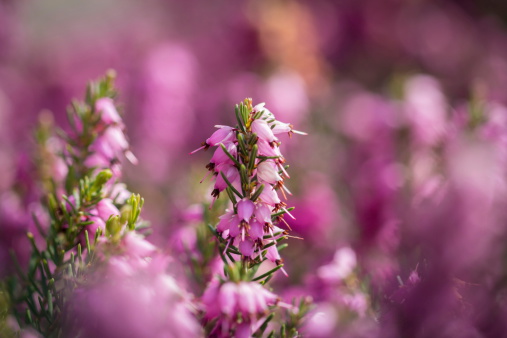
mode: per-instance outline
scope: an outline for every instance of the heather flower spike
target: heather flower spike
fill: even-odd
[[[278,248],[281,241],[289,237],[288,233],[290,229],[283,218],[286,213],[292,217],[286,204],[279,199],[278,191],[286,198],[285,192],[291,194],[284,184],[289,175],[286,170],[285,159],[280,151],[281,141],[274,135],[286,132],[290,135],[306,133],[294,131],[290,124],[277,121],[274,115],[261,104],[253,106],[251,99],[246,99],[234,108],[238,124],[234,127],[218,125],[217,130],[194,152],[216,146],[215,152],[206,168],[211,171],[216,179],[212,193],[214,203],[222,191],[226,191],[233,208],[225,213],[212,231],[218,238],[220,245],[219,254],[226,265],[225,280],[214,279],[209,285],[202,299],[206,312],[204,317],[211,321],[216,320],[214,328],[208,333],[222,336],[241,335],[250,336],[259,330],[261,317],[272,311],[269,307],[282,305],[276,296],[265,289],[263,285],[268,282],[276,271],[280,270],[287,276]],[[266,259],[277,265],[265,273],[257,276],[256,271]],[[268,316],[267,322],[274,316]],[[288,228],[283,230],[280,226]]]
[[[19,268],[19,282],[22,287],[10,290],[13,307],[20,310],[19,314],[25,314],[25,321],[18,321],[37,330],[43,337],[80,336],[94,336],[98,330],[100,335],[113,336],[155,336],[161,332],[131,332],[146,325],[151,330],[162,328],[166,334],[181,329],[168,317],[161,317],[150,324],[135,322],[133,312],[155,307],[154,298],[139,297],[137,292],[131,292],[130,282],[137,285],[139,280],[154,281],[146,290],[157,289],[157,296],[164,298],[166,308],[180,307],[182,316],[186,317],[190,323],[189,336],[198,336],[200,328],[183,301],[179,301],[181,290],[176,290],[172,278],[159,268],[167,258],[159,258],[155,247],[144,239],[139,230],[147,226],[139,217],[145,200],[139,195],[130,193],[123,184],[116,181],[121,177],[121,159],[125,157],[135,163],[135,158],[129,149],[129,144],[124,133],[124,125],[113,100],[115,93],[113,85],[114,74],[110,73],[101,81],[90,84],[84,102],[75,102],[68,111],[72,129],[70,133],[63,131],[53,137],[67,144],[64,150],[54,156],[60,156],[67,170],[64,178],[51,177],[41,209],[47,213],[48,221],[45,228],[38,226],[39,233],[27,233],[32,249],[29,268],[26,272]],[[121,328],[111,326],[107,314],[114,313],[126,326]],[[101,283],[94,285],[100,278],[105,269],[108,277]],[[118,302],[124,302],[118,312]],[[98,306],[95,300],[103,298]],[[38,141],[43,146],[44,138]],[[182,332],[187,329],[181,324]]]

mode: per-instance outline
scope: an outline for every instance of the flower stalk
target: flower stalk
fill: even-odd
[[[286,224],[282,217],[294,208],[286,208],[286,204],[278,198],[278,191],[286,198],[284,182],[289,176],[284,166],[285,160],[280,151],[281,142],[276,135],[283,133],[291,134],[295,132],[289,124],[277,121],[273,114],[261,104],[253,106],[251,99],[246,99],[234,107],[237,125],[233,127],[218,125],[218,130],[192,153],[215,145],[217,147],[210,162],[206,167],[215,177],[214,188],[212,192],[213,204],[224,189],[233,207],[224,213],[216,226],[208,226],[217,239],[219,254],[225,266],[222,277],[214,277],[203,295],[205,327],[209,327],[209,334],[245,336],[253,334],[261,336],[274,315],[275,308],[286,306],[282,301],[264,286],[279,269],[285,274],[283,259],[279,256],[281,241],[287,239],[290,228],[282,229]],[[276,265],[263,273],[257,274],[260,266],[268,260]],[[239,302],[234,306],[234,293],[246,298],[246,305]],[[234,307],[242,316],[232,316]],[[215,325],[207,325],[212,321],[216,321]]]

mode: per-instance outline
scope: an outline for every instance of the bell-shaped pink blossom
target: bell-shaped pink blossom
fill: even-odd
[[[129,161],[135,164],[137,160],[133,154],[128,151],[129,144],[121,128],[117,126],[110,126],[105,130],[103,134],[98,137],[91,146],[90,149],[104,158],[105,160],[110,161],[118,159],[123,155],[125,155]]]
[[[260,181],[264,183],[276,184],[278,182],[283,180],[283,178],[278,174],[278,170],[276,164],[272,161],[270,159],[259,164],[257,168],[257,174],[259,178]]]
[[[235,238],[239,236],[241,233],[241,226],[240,221],[238,217],[239,216],[235,214],[231,219],[231,220],[229,223],[229,235],[231,238]]]
[[[247,199],[243,199],[237,203],[237,211],[239,219],[248,223],[249,220],[251,216],[252,216],[255,209],[255,205],[251,200]]]
[[[263,202],[267,204],[275,207],[281,203],[281,201],[275,189],[270,185],[266,185],[259,198]]]
[[[133,232],[128,232],[122,239],[122,245],[125,249],[126,254],[132,257],[136,256],[139,257],[150,257],[156,252],[157,248],[143,237]]]
[[[354,268],[356,267],[357,261],[355,252],[349,247],[344,247],[336,251],[333,261],[329,264],[323,266],[318,269],[317,273],[320,278],[329,282],[336,282],[340,281],[344,279],[352,273]]]
[[[278,146],[276,145],[270,145],[266,140],[259,138],[257,142],[258,148],[258,154],[264,156],[272,157],[277,156],[281,156],[281,154]]]
[[[230,224],[233,219],[235,215],[233,211],[228,211],[223,215],[219,217],[220,220],[216,227],[218,232],[224,232],[225,230],[229,230]]]
[[[255,212],[255,216],[258,221],[262,223],[271,223],[271,209],[267,204],[263,203],[258,203],[256,206]]]
[[[276,141],[277,139],[273,133],[272,129],[270,127],[266,121],[262,119],[257,119],[252,122],[251,126],[253,134],[254,133],[256,133],[259,138],[263,139],[269,143]]]
[[[214,167],[215,167],[223,163],[231,164],[232,166],[233,162],[229,157],[228,157],[222,148],[223,147],[217,147],[210,161],[210,163],[214,165]],[[235,144],[231,142],[227,142],[229,143],[224,144],[227,150],[231,155],[235,157],[237,154],[237,148]]]
[[[95,107],[96,111],[100,112],[102,121],[107,124],[112,124],[114,123],[118,124],[122,122],[122,119],[117,111],[116,107],[115,107],[113,99],[106,97],[96,100]]]
[[[107,221],[111,215],[120,215],[120,212],[117,207],[113,204],[112,200],[108,198],[104,198],[98,202],[97,207],[96,205],[97,214],[102,220]]]
[[[227,282],[220,284],[219,280],[213,280],[208,286],[202,298],[202,300],[205,310],[205,316],[210,319],[219,316],[220,313],[231,320],[231,314],[241,313],[244,320],[249,320],[257,318],[263,315],[267,311],[268,307],[278,304],[278,297],[263,287],[259,283],[253,282],[241,282],[237,283],[231,282]]]
[[[234,128],[227,126],[221,125],[217,125],[214,127],[220,128],[212,134],[203,144],[202,146],[194,150],[190,154],[196,153],[198,151],[202,149],[207,149],[211,146],[217,146],[221,143],[231,142],[235,139],[234,134]]]
[[[224,143],[231,140],[232,139],[234,135],[233,130],[234,132],[234,128],[228,126],[218,125],[214,127],[218,127],[219,129],[212,134],[206,141],[206,144],[210,146],[216,146],[220,144],[220,143]]]
[[[251,220],[249,224],[250,225],[249,234],[250,236],[253,240],[262,239],[264,235],[264,228],[263,224],[259,222],[256,218],[255,218]]]
[[[241,241],[239,244],[239,250],[243,256],[247,257],[251,257],[254,253],[254,243],[251,238],[246,238],[246,239]]]
[[[220,172],[223,172],[226,177],[230,183],[234,185],[234,184],[239,182],[239,174],[238,170],[234,166],[226,164],[223,164],[225,165],[216,168],[217,171],[218,169],[218,174],[216,180],[214,188],[218,190],[220,192],[227,188],[227,184],[223,178]]]
[[[231,283],[224,283],[221,288],[218,298],[220,309],[222,313],[229,317],[233,317],[236,304],[236,300],[239,295],[237,293],[237,288],[235,284]]]

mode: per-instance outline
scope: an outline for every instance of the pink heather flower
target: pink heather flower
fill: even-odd
[[[258,148],[258,154],[264,156],[272,157],[277,156],[281,157],[282,156],[280,152],[279,147],[275,145],[270,145],[266,140],[259,138],[257,142]]]
[[[356,253],[349,247],[345,247],[336,251],[333,261],[329,264],[319,268],[317,273],[320,278],[329,282],[338,282],[344,279],[350,275],[353,271],[357,264]]]
[[[115,126],[111,126],[105,130],[103,134],[97,138],[92,146],[93,149],[106,158],[110,160],[117,158],[119,158],[123,151],[127,150],[129,145],[121,128]]]
[[[217,188],[221,191],[225,189],[228,185],[227,184],[223,179],[221,173],[223,172],[226,177],[230,183],[234,185],[234,183],[239,181],[239,173],[238,169],[234,166],[226,163],[220,165],[215,168],[216,172],[216,180],[215,184]],[[240,188],[239,182],[238,187]]]
[[[123,183],[117,183],[113,185],[112,186],[109,193],[108,194],[112,199],[116,201],[116,203],[121,204],[125,203],[132,194],[128,189],[127,191],[126,185]]]
[[[109,167],[111,162],[110,159],[106,158],[101,154],[96,152],[87,157],[84,163],[88,168],[97,168],[101,169]],[[94,147],[94,145],[91,146]]]
[[[239,250],[243,256],[249,257],[253,256],[255,247],[254,248],[254,243],[252,239],[250,238],[246,238],[240,242],[238,248],[240,249]]]
[[[282,260],[277,248],[276,245],[272,245],[267,249],[266,258],[272,262],[276,263],[277,264],[281,263]],[[267,245],[271,243],[273,241],[271,240],[265,240],[263,245]]]
[[[105,198],[98,202],[96,206],[96,210],[97,214],[102,220],[107,221],[111,215],[120,215],[120,212],[117,207],[113,204],[112,200],[108,198]]]
[[[101,98],[96,101],[95,108],[97,111],[101,113],[101,120],[106,124],[121,124],[122,120],[120,116],[115,107],[114,102],[111,98],[105,97],[106,98]]]
[[[257,166],[257,174],[259,178],[259,181],[271,184],[277,184],[278,182],[283,180],[283,179],[278,173],[277,167],[275,163],[271,160],[268,160],[261,163]]]
[[[302,132],[294,130],[293,129],[292,125],[288,123],[284,123],[276,120],[268,123],[266,120],[274,120],[275,118],[273,113],[266,108],[264,109],[265,103],[261,103],[252,108],[254,112],[264,111],[264,113],[261,120],[267,123],[271,130],[271,133],[274,135],[286,132],[290,135],[293,133],[295,133],[303,135],[307,135],[307,133]],[[272,142],[271,140],[267,142]],[[276,137],[275,138],[277,141]]]
[[[307,133],[295,130],[294,130],[292,125],[288,123],[284,123],[279,121],[276,121],[269,123],[270,127],[272,130],[273,134],[288,133],[290,137],[292,133],[294,133],[302,135],[308,135]]]
[[[257,220],[263,224],[271,224],[271,209],[267,204],[263,203],[257,203],[255,211],[255,216]]]
[[[338,315],[337,311],[334,306],[330,303],[320,303],[309,315],[303,329],[304,333],[312,337],[332,337],[336,330],[336,326],[338,321]]]
[[[253,213],[255,209],[255,205],[251,200],[247,199],[243,199],[237,203],[237,212],[239,219],[248,223],[249,220]]]
[[[227,164],[223,164],[216,168],[218,174],[215,183],[214,187],[214,191],[212,192],[212,196],[217,197],[219,192],[220,192],[227,188],[228,186],[220,173],[222,171],[228,180],[235,188],[239,188],[241,191],[240,184],[240,176],[237,168],[231,165]]]
[[[154,245],[147,241],[144,237],[137,234],[135,232],[129,231],[123,237],[121,245],[125,250],[126,255],[133,257],[149,257],[156,253],[157,249]]]
[[[445,97],[442,92],[439,84],[434,78],[424,75],[420,75],[412,78],[405,84],[405,112],[419,142],[429,145],[434,144],[444,136],[446,129],[447,103]]]
[[[227,156],[223,149],[219,146],[215,151],[210,161],[210,164],[206,167],[211,170],[212,170],[216,168],[218,166],[222,164],[227,164],[232,165],[234,164],[232,160]],[[237,154],[237,148],[235,144],[231,142],[228,142],[224,144],[224,145],[229,153],[233,156],[235,157]]]
[[[276,208],[277,206],[281,204],[281,201],[276,192],[274,188],[270,185],[266,185],[264,189],[260,195],[259,199],[263,202],[267,204]]]
[[[241,222],[237,214],[234,214],[229,225],[229,237],[233,238],[234,239],[239,236],[244,228],[241,224]]]
[[[265,140],[267,142],[271,144],[273,142],[278,140],[274,135],[272,130],[266,121],[262,119],[256,119],[251,123],[252,132],[257,134],[258,137]]]
[[[195,150],[190,153],[191,154],[192,154],[202,149],[207,149],[211,146],[216,146],[220,144],[221,143],[225,143],[232,140],[234,137],[234,128],[227,126],[221,125],[217,125],[214,127],[220,128],[216,131],[207,139],[206,140],[202,146]]]
[[[231,126],[219,125],[214,126],[219,129],[212,134],[206,141],[206,143],[210,146],[216,146],[220,144],[220,143],[224,143],[231,140],[233,138],[234,134],[234,128],[230,127]]]
[[[98,228],[101,228],[103,234],[104,232],[105,234],[105,226],[106,226],[105,222],[101,217],[91,215],[93,216],[88,216],[88,221],[92,221],[94,223],[87,226],[86,227],[90,240],[93,239]],[[84,243],[85,239],[83,234],[82,242]]]
[[[347,294],[343,295],[342,300],[345,305],[360,316],[362,317],[365,315],[368,308],[368,301],[365,295],[366,294],[360,293],[362,292],[357,292],[353,294]]]
[[[257,319],[268,311],[268,306],[272,306],[278,304],[278,297],[264,288],[259,283],[253,282],[241,282],[237,283],[231,282],[227,282],[220,284],[219,280],[213,280],[208,286],[202,298],[202,301],[206,311],[206,317],[212,319],[218,316],[222,316],[232,321],[235,313],[241,313],[243,319],[249,321]]]
[[[237,216],[233,211],[227,210],[226,209],[226,213],[219,217],[220,220],[216,227],[218,232],[223,232],[227,230],[229,230],[230,224],[233,220],[235,218],[237,218]]]
[[[413,285],[417,284],[420,280],[420,277],[416,269],[411,272],[408,278],[408,281]]]
[[[253,218],[249,223],[250,228],[248,232],[249,235],[253,240],[262,239],[264,235],[264,228],[263,224],[259,222],[256,218]]]
[[[62,182],[67,176],[68,172],[68,166],[62,158],[56,155],[53,161],[51,170],[53,178],[58,182]]]
[[[103,269],[99,269],[93,278],[89,279],[88,285],[81,286],[74,291],[67,308],[69,321],[64,324],[64,336],[103,337],[198,337],[202,336],[202,329],[193,314],[195,307],[190,301],[190,296],[179,286],[174,277],[166,273],[167,265],[167,260],[154,259],[150,260],[132,259],[115,255],[107,263]]]

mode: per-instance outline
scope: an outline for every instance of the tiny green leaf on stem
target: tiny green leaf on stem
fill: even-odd
[[[208,229],[211,231],[214,236],[218,236],[216,229],[210,224],[207,224]]]
[[[262,110],[258,112],[254,115],[253,120],[261,118],[262,116],[265,112],[265,110]]]
[[[45,273],[48,277],[49,279],[52,278],[52,274],[49,268],[49,267],[48,263],[46,259],[43,259],[42,262]]]
[[[246,169],[245,165],[241,164],[240,169],[241,186],[242,188],[243,196],[245,196],[247,195],[248,187],[250,183]]]
[[[284,236],[283,236],[279,238],[274,241],[273,241],[266,245],[262,248],[263,251],[268,248],[274,245],[275,245],[282,240],[284,240],[288,238]]]
[[[33,322],[31,314],[30,309],[26,309],[25,318],[26,318],[26,322],[32,324],[33,326]]]
[[[249,144],[252,146],[257,143],[258,137],[256,133],[252,133],[249,140]]]
[[[77,255],[80,262],[82,262],[82,247],[80,243],[78,243],[77,248]]]
[[[230,189],[237,195],[242,199],[243,197],[243,195],[237,191],[227,178],[223,172],[221,171],[220,173],[222,177]]]
[[[227,187],[226,190],[227,195],[228,193],[229,198],[233,204],[234,205],[238,204],[237,203],[237,201],[234,195],[234,194],[230,188],[231,187]]]
[[[37,247],[33,234],[30,231],[29,233],[28,231],[27,236],[31,244],[33,251],[40,257],[42,257],[40,252]]]
[[[89,238],[88,230],[85,230],[85,237],[86,247],[88,252],[88,256],[91,252],[91,246]]]
[[[280,337],[285,338],[286,336],[286,325],[285,323],[281,326],[280,331]]]
[[[32,213],[32,218],[37,229],[39,233],[42,237],[46,238],[46,234],[39,221],[35,213]]]
[[[47,298],[48,306],[48,311],[51,317],[52,315],[53,317],[53,301],[52,296],[50,291],[48,290],[46,297]]]
[[[254,335],[256,337],[262,337],[269,323],[273,318],[274,317],[274,313],[271,313],[265,320]]]
[[[240,114],[241,116],[240,108],[237,104],[235,107],[235,114],[238,124],[239,127],[244,134],[246,131],[244,127],[244,122],[242,120]]]
[[[251,197],[250,199],[254,202],[258,199],[265,187],[265,185],[263,184],[259,186],[255,192]]]
[[[253,171],[255,164],[256,159],[258,151],[258,145],[256,144],[254,145],[253,146],[250,155],[248,166],[248,168],[250,172]]]
[[[270,239],[274,237],[275,237],[275,238],[285,232],[281,231],[280,231],[273,234],[274,235],[268,234],[270,235],[265,235],[264,234],[263,239]]]
[[[283,268],[284,264],[281,264],[279,265],[265,273],[251,280],[253,281],[257,281],[267,277],[271,275],[278,270],[282,268]]]
[[[220,145],[225,154],[232,160],[237,167],[238,168],[240,168],[241,165],[235,157],[231,155],[223,143],[220,143]]]
[[[295,207],[290,207],[280,211],[276,213],[274,213],[270,216],[272,217],[276,217],[282,215],[286,213],[286,211],[290,211],[289,212],[295,209]]]
[[[246,157],[248,153],[246,148],[245,141],[244,137],[242,133],[238,133],[237,138],[239,147],[241,152],[242,152]]]
[[[279,252],[284,249],[288,247],[288,245],[289,244],[285,243],[277,247],[277,249]]]

